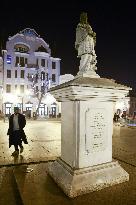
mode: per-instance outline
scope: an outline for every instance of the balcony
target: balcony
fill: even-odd
[[[39,69],[39,66],[35,64],[27,64],[26,67],[29,68],[34,68]]]

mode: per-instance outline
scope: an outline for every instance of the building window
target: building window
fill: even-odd
[[[37,73],[35,76],[35,83],[38,83],[38,79],[39,77]]]
[[[7,70],[7,78],[11,78],[11,70]]]
[[[38,59],[36,59],[36,66],[38,66]]]
[[[41,59],[41,66],[44,67],[45,67],[45,59]]]
[[[17,55],[16,58],[15,66],[18,66],[19,62],[19,57]]]
[[[15,78],[17,78],[17,70],[15,70]]]
[[[38,90],[38,86],[36,86],[36,93],[37,93],[39,89]]]
[[[14,46],[15,52],[28,53],[29,49],[29,47],[25,45],[21,44],[17,44]]]
[[[20,57],[20,59],[17,55],[16,58],[16,60],[15,65],[17,67],[19,65],[22,67],[26,66],[24,65],[28,63],[28,59],[23,57]]]
[[[11,93],[11,85],[7,84],[6,87],[6,93]]]
[[[56,80],[56,75],[54,74],[52,74],[52,82],[55,82]]]
[[[32,80],[32,77],[30,73],[29,72],[27,78],[30,80]]]
[[[44,94],[45,92],[45,86],[43,84],[41,87],[41,93]]]
[[[24,78],[24,70],[21,70],[21,76],[19,77]]]
[[[17,85],[15,85],[15,91],[17,91]]]
[[[48,82],[48,73],[46,73],[46,79]]]
[[[20,85],[20,93],[24,93],[24,85]]]
[[[25,59],[25,64],[27,64],[28,63],[28,59],[26,57]]]
[[[20,66],[23,67],[25,66],[24,57],[20,57]]]
[[[41,80],[45,80],[45,72],[41,72]]]
[[[52,69],[56,69],[56,62],[52,62]]]

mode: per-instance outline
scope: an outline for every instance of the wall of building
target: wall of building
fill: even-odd
[[[34,76],[37,71],[40,76],[43,71],[45,78],[39,77],[37,84],[35,84],[40,90],[43,83],[47,84],[50,83],[50,87],[55,86],[59,84],[60,66],[60,58],[55,58],[51,56],[51,50],[46,42],[32,29],[24,29],[24,30],[9,38],[6,44],[6,50],[3,50],[3,67],[4,73],[0,72],[0,82],[2,82],[3,91],[2,94],[2,102],[3,106],[2,110],[4,114],[13,113],[13,106],[19,106],[23,113],[31,109],[31,117],[36,110],[38,105],[38,99],[34,95],[32,87],[32,83],[28,77],[33,75]],[[47,116],[54,111],[52,111],[54,106],[55,100],[48,108],[44,101],[43,97],[39,111],[39,115],[43,116]],[[57,109],[56,107],[55,115],[57,115]],[[24,86],[24,91],[21,92],[21,88],[23,89]],[[57,103],[56,106],[57,107]]]

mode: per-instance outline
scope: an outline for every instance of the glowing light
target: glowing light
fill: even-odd
[[[11,64],[11,56],[9,55],[7,55],[7,64]]]
[[[18,99],[18,97],[17,96],[10,93],[6,93],[4,94],[3,95],[3,101],[5,102],[10,101],[10,103],[17,103]]]
[[[119,109],[123,111],[124,109],[125,111],[129,109],[129,102],[128,104],[129,99],[123,99],[118,101],[117,100],[115,107],[115,109]]]
[[[121,109],[121,111],[124,107],[124,102],[123,101],[119,101],[117,102],[116,103],[115,108],[117,109]]]
[[[27,89],[25,93],[26,95],[30,95],[31,93],[30,89]]]
[[[44,101],[45,104],[51,104],[57,101],[56,100],[54,97],[52,97],[54,96],[49,93],[46,93],[43,101]]]

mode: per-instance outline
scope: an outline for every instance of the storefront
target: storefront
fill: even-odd
[[[26,109],[25,113],[26,117],[30,118],[31,116],[32,118],[32,109],[33,103],[29,102],[28,101],[25,105]]]
[[[5,105],[5,116],[7,116],[11,115],[12,109],[12,103],[8,102],[6,102]]]
[[[42,117],[44,116],[48,116],[48,108],[46,104],[41,103],[39,108],[38,111],[38,115]],[[37,105],[37,107],[38,107],[38,106]]]
[[[56,117],[56,107],[58,105],[54,102],[51,106],[51,117]]]

